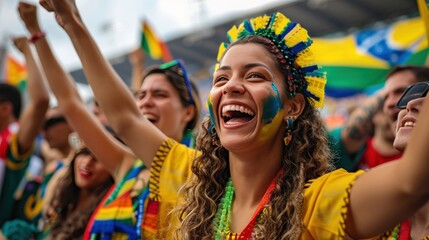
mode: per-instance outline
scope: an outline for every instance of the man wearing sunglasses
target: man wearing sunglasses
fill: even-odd
[[[396,131],[395,129],[396,136],[393,145],[399,151],[404,152],[410,139],[413,129],[416,124],[427,124],[425,123],[417,123],[416,121],[420,113],[420,111],[424,102],[427,98],[427,93],[429,89],[429,82],[420,82],[409,86],[404,92],[398,101],[396,106],[399,111],[396,123]],[[429,201],[419,209],[415,214],[395,228],[394,232],[391,234],[397,236],[397,239],[429,239],[429,230],[427,227],[429,223]],[[398,177],[400,177],[400,173],[398,173]]]
[[[392,69],[387,76],[384,88],[361,104],[360,103],[350,116],[344,127],[332,130],[329,135],[332,150],[335,154],[334,162],[338,168],[344,168],[350,171],[354,171],[358,168],[363,168],[372,167],[399,158],[401,154],[393,147],[395,122],[399,111],[395,106],[406,87],[414,83],[426,81],[429,79],[429,69],[425,67],[408,65],[406,66],[398,66]],[[375,136],[370,136],[373,131]]]
[[[396,124],[396,135],[395,140],[393,144],[395,148],[402,152],[405,151],[411,133],[416,123],[416,120],[420,112],[420,109],[423,103],[426,98],[429,87],[429,81],[427,82],[422,82],[411,85],[406,89],[399,100],[396,105],[399,110],[398,116]]]

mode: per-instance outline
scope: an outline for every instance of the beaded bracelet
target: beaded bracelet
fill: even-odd
[[[42,31],[39,31],[35,32],[29,39],[28,38],[29,42],[34,43],[38,40],[44,38],[46,36],[45,32]]]

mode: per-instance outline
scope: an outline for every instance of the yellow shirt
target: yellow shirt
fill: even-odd
[[[152,227],[153,231],[151,234],[150,226],[144,227],[143,239],[171,239],[172,233],[175,229],[173,226],[179,226],[178,217],[171,217],[170,211],[176,207],[178,203],[183,202],[183,197],[178,194],[179,190],[190,177],[192,161],[197,157],[198,152],[171,139],[167,139],[159,148],[153,160],[150,172],[150,181],[149,185],[150,191],[149,198],[159,202],[158,223],[158,227]]]
[[[305,185],[304,194],[303,221],[305,228],[300,239],[345,239],[345,222],[349,200],[349,196],[351,188],[356,178],[365,172],[349,173],[343,169],[339,169],[324,175],[316,179],[310,181]],[[178,143],[171,139],[167,139],[159,149],[153,161],[151,169],[151,183],[154,183],[150,191],[150,198],[157,199],[162,199],[160,205],[159,218],[158,239],[169,239],[175,226],[179,223],[177,217],[171,218],[171,215],[167,216],[169,212],[183,200],[182,196],[178,196],[178,192],[185,182],[191,175],[191,169],[192,160],[200,153],[196,151]]]
[[[347,214],[347,209],[349,201],[349,197],[350,191],[356,177],[365,172],[359,171],[355,173],[349,173],[343,169],[339,169],[310,181],[305,185],[304,194],[304,200],[303,219],[305,227],[301,239],[343,239],[345,236],[345,221]]]

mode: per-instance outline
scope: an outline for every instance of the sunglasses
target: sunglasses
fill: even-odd
[[[170,74],[180,79],[184,79],[185,84],[189,95],[189,99],[188,103],[193,104],[195,104],[192,93],[192,89],[190,81],[188,77],[186,69],[182,60],[174,60],[160,65],[159,68],[162,70],[166,71],[166,74]]]
[[[408,103],[412,100],[425,97],[426,96],[429,89],[429,82],[420,82],[422,83],[418,83],[408,86],[398,101],[396,105],[397,108],[401,109],[405,109]]]
[[[55,116],[57,117],[52,117],[46,120],[45,121],[44,125],[43,125],[42,129],[46,131],[47,130],[53,126],[60,123],[65,123],[67,122],[64,116]]]

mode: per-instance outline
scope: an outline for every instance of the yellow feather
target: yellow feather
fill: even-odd
[[[276,16],[275,23],[274,21],[273,29],[276,35],[278,35],[282,33],[283,31],[291,21],[288,18],[281,14],[277,13]]]
[[[315,77],[311,77],[309,76],[305,78],[308,82],[309,84],[307,88],[307,90],[316,96],[320,98],[319,101],[314,101],[315,105],[315,107],[322,107],[323,105],[325,93],[324,90],[326,82],[326,76],[322,77],[324,78]]]
[[[287,46],[292,47],[299,43],[300,42],[306,42],[309,37],[308,34],[308,32],[298,24],[285,36],[285,41]]]
[[[227,47],[225,42],[224,44],[223,42],[222,42],[219,47],[217,58],[218,63],[221,59]]]
[[[314,65],[314,56],[313,52],[309,49],[308,48],[298,53],[298,54],[295,61],[297,64],[303,68],[312,65]]]
[[[269,16],[265,15],[264,16],[260,16],[256,18],[251,20],[251,22],[255,31],[259,29],[265,28],[270,18]]]
[[[244,24],[240,24],[237,30],[237,38],[238,36],[238,35],[244,31],[245,31]]]
[[[238,36],[237,26],[236,28],[235,24],[228,32],[227,34],[229,37],[231,41],[231,42],[235,42],[237,40]]]
[[[221,64],[217,63],[216,62],[214,70],[215,72],[219,69],[220,65]]]

